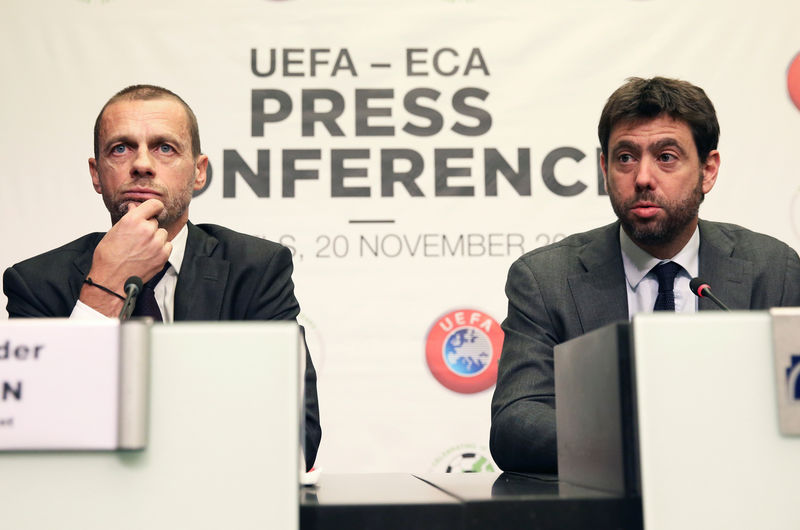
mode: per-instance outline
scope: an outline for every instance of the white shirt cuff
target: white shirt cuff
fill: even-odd
[[[79,320],[97,320],[110,318],[95,310],[91,307],[78,300],[69,318]]]

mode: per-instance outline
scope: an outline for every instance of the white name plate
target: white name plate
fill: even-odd
[[[777,399],[780,430],[783,435],[789,435],[800,436],[800,308],[775,308],[770,311],[772,319],[774,357],[776,373]]]
[[[121,350],[119,321],[79,322],[66,319],[23,319],[0,322],[0,450],[112,450],[120,448],[120,397],[125,387],[120,385]]]

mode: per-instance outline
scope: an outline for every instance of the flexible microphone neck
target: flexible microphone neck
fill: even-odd
[[[695,276],[690,282],[690,288],[693,294],[694,294],[700,298],[707,298],[724,311],[730,311],[730,309],[712,293],[709,284],[700,278]]]
[[[131,276],[125,282],[124,286],[126,297],[125,301],[119,315],[119,320],[124,321],[129,320],[135,307],[137,298],[143,287],[143,281],[137,276]]]

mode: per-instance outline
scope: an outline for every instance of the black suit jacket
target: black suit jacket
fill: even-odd
[[[517,260],[509,271],[506,292],[509,301],[507,317],[503,324],[505,337],[492,404],[490,447],[494,459],[501,468],[508,471],[555,472],[557,467],[553,355],[554,346],[615,321],[628,320],[627,294],[619,238],[619,222],[590,231],[571,236],[558,243],[529,252]],[[699,275],[713,287],[715,294],[732,309],[766,309],[776,306],[800,306],[800,261],[796,252],[780,241],[735,225],[709,222],[700,220]],[[699,310],[717,310],[710,300],[700,299]]]
[[[291,255],[288,249],[276,243],[243,234],[213,224],[195,225],[189,223],[186,248],[175,292],[174,313],[176,321],[269,320],[294,320],[301,310],[293,292]],[[69,317],[77,301],[84,281],[90,269],[94,250],[105,233],[92,233],[56,249],[16,264],[4,271],[3,288],[8,300],[7,309],[10,317]],[[307,469],[313,465],[321,438],[316,385],[316,372],[306,350],[305,397],[305,452]]]

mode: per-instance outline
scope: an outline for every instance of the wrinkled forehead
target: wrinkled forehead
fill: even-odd
[[[109,137],[118,135],[141,134],[170,134],[178,137],[187,143],[191,142],[189,117],[183,105],[177,99],[164,97],[152,99],[134,99],[124,98],[111,102],[104,110],[100,122],[99,133],[101,145]]]
[[[674,118],[665,113],[663,113],[655,117],[639,117],[619,121],[612,128],[609,135],[609,146],[625,138],[635,137],[648,138],[657,138],[670,137],[692,149],[696,148],[692,131],[689,125],[686,121]]]

